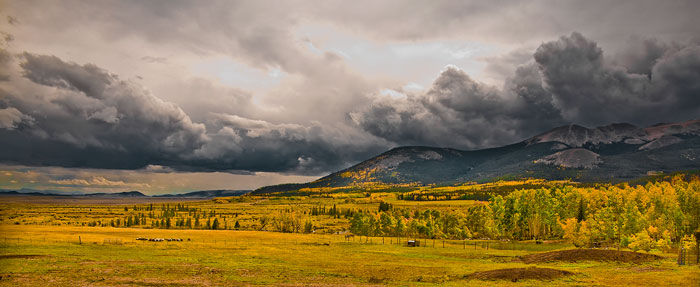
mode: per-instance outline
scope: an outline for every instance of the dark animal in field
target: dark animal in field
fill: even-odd
[[[351,239],[349,238],[354,238],[354,235],[352,234],[346,234],[345,237],[346,240]]]
[[[143,237],[140,237],[136,238],[136,240],[147,241],[148,239]]]

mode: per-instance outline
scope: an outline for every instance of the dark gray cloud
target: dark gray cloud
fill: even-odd
[[[666,45],[654,40],[641,41],[641,46],[618,60],[606,60],[603,51],[597,44],[577,32],[554,41],[544,43],[534,52],[532,63],[519,66],[500,90],[474,81],[462,71],[451,67],[442,72],[428,92],[403,98],[378,97],[370,106],[350,114],[355,123],[368,132],[396,143],[436,145],[470,148],[479,148],[511,143],[558,125],[573,123],[596,126],[616,122],[626,122],[645,125],[663,121],[678,121],[696,118],[700,113],[700,47],[696,44]]]
[[[550,94],[541,87],[540,77],[535,66],[524,66],[516,70],[515,78],[510,82],[505,91],[476,82],[462,71],[454,67],[449,67],[441,73],[427,93],[420,95],[412,95],[399,99],[380,97],[365,109],[349,115],[363,129],[375,135],[397,143],[415,145],[432,145],[465,148],[488,147],[511,143],[518,139],[563,123],[562,119],[552,104]]]
[[[630,62],[634,57],[625,58],[626,66],[617,65],[615,60],[606,59],[601,48],[594,42],[577,33],[573,33],[558,40],[541,45],[533,55],[543,76],[543,85],[552,94],[554,104],[567,121],[590,125],[595,125],[613,122],[630,122],[640,124],[649,124],[662,121],[675,121],[695,118],[700,112],[699,96],[700,90],[697,83],[700,78],[699,51],[700,46],[694,43],[679,46],[658,44],[651,40],[642,42],[642,56],[636,56],[635,62]]]
[[[21,70],[16,71],[11,82],[5,83],[0,91],[0,101],[6,109],[19,111],[27,118],[31,118],[30,124],[2,131],[3,150],[0,157],[7,161],[22,163],[27,160],[34,164],[47,165],[128,168],[137,168],[151,161],[169,161],[174,160],[200,146],[207,140],[204,124],[195,123],[178,107],[154,96],[134,83],[122,80],[93,65],[81,65],[65,62],[56,57],[24,53],[20,64]],[[4,65],[11,69],[12,65]]]
[[[23,53],[19,65],[13,66],[11,62],[4,63],[4,67],[12,71],[13,80],[0,86],[0,157],[6,163],[47,166],[136,169],[157,165],[180,170],[225,171],[233,172],[264,171],[291,172],[304,174],[324,172],[344,166],[357,159],[373,155],[388,147],[386,141],[372,137],[360,131],[341,126],[314,124],[306,126],[295,124],[278,124],[222,113],[211,114],[204,123],[194,122],[179,106],[162,100],[132,81],[123,80],[94,65],[66,62],[54,56]]]

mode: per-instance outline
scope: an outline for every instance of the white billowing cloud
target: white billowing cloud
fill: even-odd
[[[16,129],[18,125],[24,122],[27,123],[31,123],[33,120],[33,118],[24,114],[15,108],[12,107],[8,108],[0,109],[0,129],[9,129],[7,130]]]
[[[101,176],[93,176],[89,178],[75,178],[69,179],[51,180],[47,181],[51,184],[66,186],[91,187],[117,187],[140,188],[147,188],[150,186],[148,184],[140,183],[129,183],[119,180],[115,181],[107,179]]]
[[[23,189],[43,191],[55,191],[67,193],[121,192],[135,190],[151,195],[159,194],[180,193],[201,190],[232,189],[237,190],[254,189],[266,185],[293,182],[305,182],[315,179],[315,177],[263,172],[253,174],[236,174],[225,172],[178,172],[171,170],[166,171],[156,167],[140,170],[87,169],[79,168],[41,167],[32,167],[13,165],[0,165],[0,189],[7,190],[19,190]]]

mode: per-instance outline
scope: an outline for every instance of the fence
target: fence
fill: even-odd
[[[535,252],[540,252],[570,247],[570,244],[563,242],[551,242],[547,244],[537,244],[533,242],[486,240],[457,240],[427,239],[408,237],[371,237],[355,235],[350,236],[342,235],[319,234],[309,235],[284,234],[269,232],[278,235],[271,238],[256,235],[239,236],[238,231],[229,231],[226,237],[206,238],[183,238],[183,241],[165,241],[157,242],[136,240],[136,237],[117,236],[92,236],[87,238],[78,234],[47,238],[43,236],[28,235],[16,237],[0,237],[0,244],[4,244],[3,248],[7,248],[12,245],[27,244],[55,244],[100,245],[151,246],[155,246],[187,248],[189,244],[198,244],[214,245],[219,248],[230,249],[248,248],[253,246],[299,245],[306,245],[323,246],[343,244],[385,245],[408,246],[409,240],[415,240],[419,242],[414,248],[442,248],[485,251],[490,250],[521,250]],[[688,250],[678,251],[678,263],[688,265],[699,265],[698,259],[697,246]]]

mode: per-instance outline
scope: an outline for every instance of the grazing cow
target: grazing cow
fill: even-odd
[[[139,240],[144,241],[149,239],[143,237],[140,237],[136,238],[136,240]]]
[[[347,234],[346,233],[345,238],[346,241],[350,239],[350,238],[354,238],[354,235],[352,234]]]

